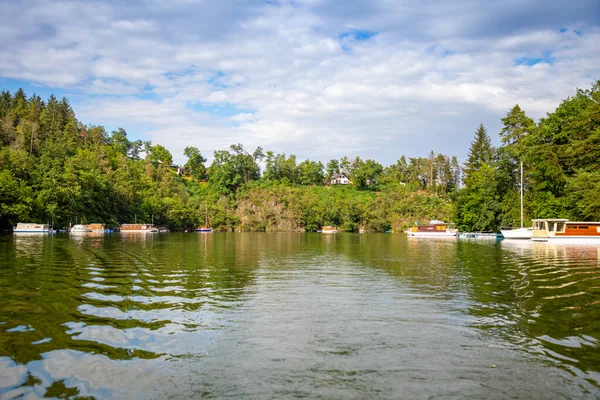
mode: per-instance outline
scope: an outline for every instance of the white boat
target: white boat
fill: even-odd
[[[212,233],[213,231],[208,212],[207,204],[205,207],[205,224],[201,226],[196,227],[195,231],[197,232],[204,233]]]
[[[515,239],[528,240],[532,238],[532,227],[526,228],[520,227],[522,228],[512,229],[501,229],[501,233],[505,240],[506,239]]]
[[[429,225],[418,225],[411,228],[406,232],[409,236],[418,237],[454,237],[458,235],[458,230],[453,228],[449,228],[447,223],[437,220],[432,220]]]
[[[562,244],[589,244],[600,245],[600,222],[582,222],[570,221],[567,219],[533,219],[532,241]]]
[[[92,232],[92,229],[89,228],[84,225],[78,224],[76,225],[75,225],[70,229],[70,233],[81,233]]]
[[[16,233],[51,233],[52,231],[49,225],[47,224],[25,223],[18,223],[16,227],[14,228],[13,232]]]

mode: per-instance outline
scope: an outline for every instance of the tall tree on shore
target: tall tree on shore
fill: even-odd
[[[482,123],[476,132],[475,137],[471,144],[467,160],[464,170],[465,180],[467,180],[472,173],[479,170],[484,165],[490,165],[493,158],[494,150],[489,136]]]
[[[206,168],[204,163],[207,161],[202,155],[199,149],[195,147],[188,146],[184,150],[184,155],[189,158],[187,162],[184,167],[189,170],[191,176],[198,180],[206,180]]]
[[[524,180],[523,163],[523,158],[524,154],[523,145],[526,136],[532,133],[536,127],[535,122],[527,116],[517,103],[502,120],[503,127],[500,133],[501,140],[504,146],[499,149],[498,154],[499,164],[498,169],[500,173],[504,169],[506,179],[503,180],[508,183],[508,190],[513,190],[518,187],[520,192],[520,224],[523,228],[524,218],[524,205],[523,201],[525,184]],[[509,194],[506,198],[510,201],[513,196]],[[508,207],[504,207],[509,212]]]
[[[520,148],[525,136],[533,132],[536,126],[534,121],[525,114],[518,104],[510,110],[504,118],[502,118],[503,127],[500,133],[502,143],[516,156],[521,152]]]
[[[336,174],[340,173],[340,168],[339,161],[336,159],[332,159],[327,163],[326,170],[326,177],[328,181],[331,180],[332,176]]]

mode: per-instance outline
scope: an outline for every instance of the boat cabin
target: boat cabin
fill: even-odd
[[[122,232],[153,232],[157,230],[155,229],[153,224],[122,224],[120,228],[121,233]]]
[[[100,231],[100,232],[104,232],[106,228],[105,224],[101,223],[93,223],[86,225],[86,229],[87,228],[95,232]]]
[[[36,233],[34,232],[41,233],[46,233],[50,231],[50,226],[47,224],[25,223],[18,223],[14,230],[15,233]]]
[[[424,225],[414,226],[410,228],[411,233],[412,232],[445,232],[448,228],[447,224],[443,223],[434,223],[436,224]]]
[[[543,241],[558,239],[566,239],[589,238],[600,239],[600,222],[582,222],[570,221],[567,219],[533,219],[532,240]]]

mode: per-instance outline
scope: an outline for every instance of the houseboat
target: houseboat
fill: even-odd
[[[47,224],[25,223],[18,223],[16,227],[14,228],[13,232],[16,233],[51,233],[52,231],[49,225]]]
[[[93,232],[104,232],[106,231],[106,227],[105,224],[101,223],[92,223],[85,226]]]
[[[577,222],[566,219],[533,219],[532,240],[542,242],[568,244],[596,244],[600,245],[600,222]]]
[[[338,233],[337,227],[333,226],[323,226],[321,230],[321,233],[326,234],[333,234]]]
[[[120,227],[120,232],[123,233],[153,233],[158,232],[158,231],[157,227],[156,229],[153,224],[122,224]]]
[[[70,230],[71,233],[83,233],[92,232],[92,229],[89,228],[84,225],[78,224],[76,225],[74,225]]]
[[[432,220],[429,225],[419,225],[411,227],[406,233],[410,236],[417,237],[454,237],[458,235],[458,230],[453,228],[449,228],[447,223],[440,221],[436,220]]]

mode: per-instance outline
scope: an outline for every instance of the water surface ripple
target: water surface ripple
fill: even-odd
[[[192,397],[261,399],[276,398],[531,398],[600,398],[600,247],[560,246],[523,242],[480,243],[471,241],[413,239],[402,235],[353,235],[216,233],[192,234],[56,236],[0,236],[0,398],[188,398]]]

